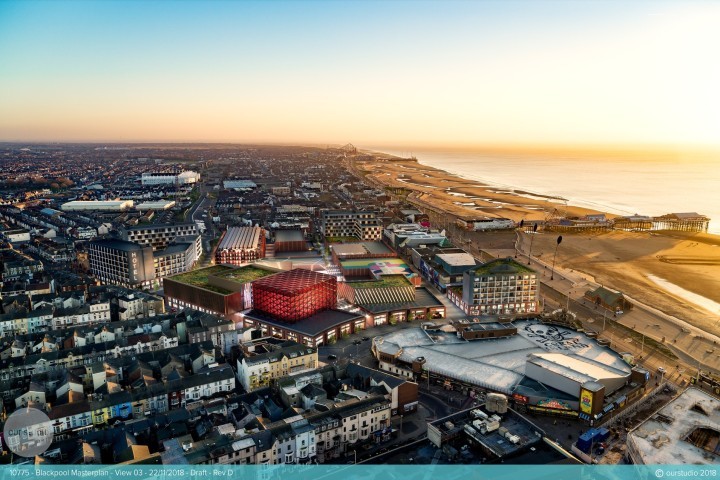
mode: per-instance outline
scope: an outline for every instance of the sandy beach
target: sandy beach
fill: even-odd
[[[556,262],[558,266],[582,272],[598,283],[606,285],[711,333],[720,334],[720,310],[713,311],[713,302],[720,303],[720,236],[677,232],[636,233],[632,232],[613,231],[601,234],[563,234],[564,240],[558,249]],[[408,198],[421,206],[460,217],[502,217],[520,221],[544,220],[548,215],[580,216],[592,213],[605,213],[565,204],[559,199],[530,193],[519,189],[502,189],[409,161],[375,161],[356,164],[356,169],[367,174],[367,178],[385,186],[403,188],[412,191]],[[532,254],[550,263],[556,245],[557,233],[542,232],[535,237]],[[710,300],[705,308],[688,299],[680,288]],[[527,234],[523,234],[524,241],[529,242]]]
[[[404,188],[413,191],[413,199],[419,203],[427,205],[462,218],[508,218],[515,221],[526,220],[544,220],[548,215],[560,213],[564,216],[581,216],[600,212],[586,208],[568,205],[565,200],[561,198],[535,194],[519,189],[510,189],[497,187],[450,174],[444,171],[408,160],[409,161],[377,161],[357,163],[358,171],[365,173],[368,179],[389,187]]]
[[[586,274],[596,282],[620,291],[660,310],[716,335],[720,334],[720,310],[713,310],[711,306],[698,305],[666,282],[703,297],[713,302],[720,303],[720,238],[707,234],[685,235],[678,232],[644,233],[615,231],[598,235],[563,235],[563,240],[557,250],[556,264]],[[557,234],[548,232],[535,235],[532,255],[551,263],[556,244]],[[528,234],[522,234],[525,251],[529,243]]]

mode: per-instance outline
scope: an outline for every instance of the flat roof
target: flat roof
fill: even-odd
[[[445,305],[433,295],[430,291],[423,287],[415,289],[415,300],[411,302],[393,302],[377,304],[361,304],[360,306],[365,310],[372,314],[377,314],[401,310],[408,310],[424,308],[442,307]]]
[[[330,329],[349,322],[364,318],[364,316],[339,310],[325,310],[317,313],[298,322],[292,324],[279,321],[264,313],[254,309],[243,315],[247,318],[287,330],[295,332],[308,336],[315,337]]]
[[[476,261],[472,255],[468,253],[440,253],[435,256],[451,266],[464,266],[475,265]]]
[[[220,265],[194,270],[169,277],[167,279],[202,288],[226,295],[234,292],[208,284],[208,276],[213,275],[218,275],[233,269],[232,267]]]
[[[629,376],[632,371],[620,356],[582,333],[563,327],[545,325],[536,320],[519,320],[511,323],[518,329],[518,334],[508,337],[469,341],[458,338],[455,333],[431,331],[415,328],[399,330],[373,339],[378,351],[392,355],[399,355],[399,359],[408,364],[418,357],[424,357],[426,361],[422,368],[437,374],[504,393],[511,394],[525,376],[525,369],[529,354],[560,353],[569,360],[572,366],[584,361],[614,371],[618,371]]]
[[[345,243],[343,244],[332,244],[332,249],[338,256],[347,255],[363,255],[368,253],[366,249],[362,243]]]
[[[132,242],[122,240],[114,239],[100,239],[98,240],[94,240],[89,243],[92,245],[97,245],[122,251],[126,251],[129,252],[143,250],[144,247]]]
[[[279,272],[277,272],[256,267],[250,265],[235,268],[213,275],[218,277],[234,281],[240,283],[248,283]]]
[[[382,243],[383,242],[376,241],[374,242],[363,242],[363,246],[367,249],[368,252],[374,255],[386,254],[390,255],[394,252]]]
[[[477,323],[463,324],[463,330],[468,331],[490,331],[510,328],[515,326],[510,323],[491,322],[485,323],[481,323]]]
[[[301,230],[277,230],[275,233],[276,242],[294,242],[305,241],[305,238]]]
[[[393,274],[388,275],[382,275],[379,280],[367,280],[347,282],[347,285],[357,289],[379,288],[398,287],[406,287],[411,285],[405,275]]]
[[[474,270],[476,275],[497,274],[528,273],[536,273],[535,271],[509,257],[505,258],[492,260],[480,266]]]
[[[164,250],[152,252],[154,257],[161,257],[175,254],[187,251],[190,247],[191,248],[195,247],[193,242],[179,242],[167,246]]]
[[[713,396],[695,387],[690,387],[655,413],[650,418],[628,433],[627,441],[640,456],[645,464],[720,464],[720,455],[699,447],[687,440],[696,428],[704,428],[720,432],[720,399]]]

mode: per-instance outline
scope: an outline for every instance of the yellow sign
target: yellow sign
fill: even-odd
[[[581,389],[580,396],[580,408],[583,413],[590,414],[592,413],[592,409],[593,395],[589,390]]]

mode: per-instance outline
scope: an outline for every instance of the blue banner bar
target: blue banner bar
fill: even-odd
[[[699,478],[713,479],[720,477],[720,465],[697,466],[661,465],[638,466],[634,465],[588,465],[566,466],[540,465],[317,465],[221,466],[150,466],[146,465],[128,466],[44,465],[5,465],[0,467],[0,479],[40,479],[75,480],[79,479],[136,480],[148,479],[157,480],[203,479],[252,480],[321,480],[356,480],[375,478],[384,480],[401,479],[484,480],[517,480],[559,480],[600,479],[605,480]]]

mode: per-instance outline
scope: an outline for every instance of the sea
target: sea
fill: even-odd
[[[711,217],[709,233],[720,234],[720,152],[708,152],[689,154],[638,152],[616,153],[545,153],[444,150],[417,150],[376,147],[366,149],[407,158],[414,155],[420,164],[437,168],[459,176],[493,186],[562,198],[570,204],[621,215],[642,215],[657,216],[669,213],[696,212]]]

